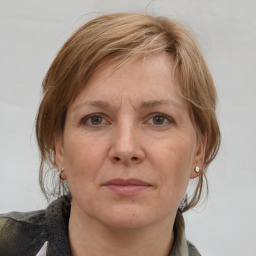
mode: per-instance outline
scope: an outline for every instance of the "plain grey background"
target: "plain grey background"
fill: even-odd
[[[218,115],[222,134],[222,143],[219,155],[208,171],[209,189],[209,200],[198,209],[191,211],[185,215],[187,238],[195,243],[202,255],[213,256],[227,256],[254,255],[256,250],[256,172],[255,168],[256,150],[256,18],[256,0],[161,0],[152,1],[140,0],[72,0],[22,0],[0,0],[0,164],[0,212],[19,211],[26,211],[44,208],[47,204],[39,188],[38,181],[39,156],[35,140],[34,131],[35,117],[41,96],[41,82],[58,50],[75,29],[90,19],[109,12],[135,11],[175,18],[191,28],[198,38],[214,78],[219,95]]]

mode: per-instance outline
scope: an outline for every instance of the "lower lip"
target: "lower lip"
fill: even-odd
[[[152,186],[146,185],[114,185],[106,185],[107,188],[116,193],[119,195],[133,195],[146,190],[147,189],[151,187]]]

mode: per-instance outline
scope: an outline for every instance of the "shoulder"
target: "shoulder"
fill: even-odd
[[[6,214],[0,214],[0,250],[2,256],[23,255],[36,255],[36,253],[44,243],[47,239],[47,226],[45,216],[45,210],[40,211],[26,212],[13,212]]]
[[[187,239],[187,243],[189,254],[189,256],[201,256],[201,255],[197,249],[194,244],[193,244],[189,241]]]

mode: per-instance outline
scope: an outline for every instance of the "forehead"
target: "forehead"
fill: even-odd
[[[171,101],[177,105],[184,105],[184,103],[180,96],[180,89],[174,78],[174,63],[169,54],[160,53],[160,54],[150,55],[146,57],[137,59],[122,65],[119,63],[111,61],[104,61],[93,74],[73,103],[71,107],[75,107],[85,101],[107,101],[114,105],[115,104],[119,104],[121,100],[128,100],[134,104],[139,104],[143,101],[151,102],[160,101],[164,102]]]

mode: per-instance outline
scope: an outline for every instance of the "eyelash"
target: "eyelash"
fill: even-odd
[[[89,121],[93,118],[98,117],[103,118],[101,119],[105,121],[103,122],[109,122],[104,118],[104,114],[102,113],[94,113],[86,116],[81,120],[80,125],[84,125],[89,126],[92,128],[97,128],[102,126],[105,124],[93,125],[92,123],[90,124],[87,122]],[[170,117],[161,113],[152,113],[154,114],[150,114],[147,118],[147,122],[152,119],[156,117],[164,118],[164,124],[157,125],[152,122],[151,124],[157,127],[163,127],[167,125],[166,122],[170,123],[174,123],[174,122],[173,118]]]

